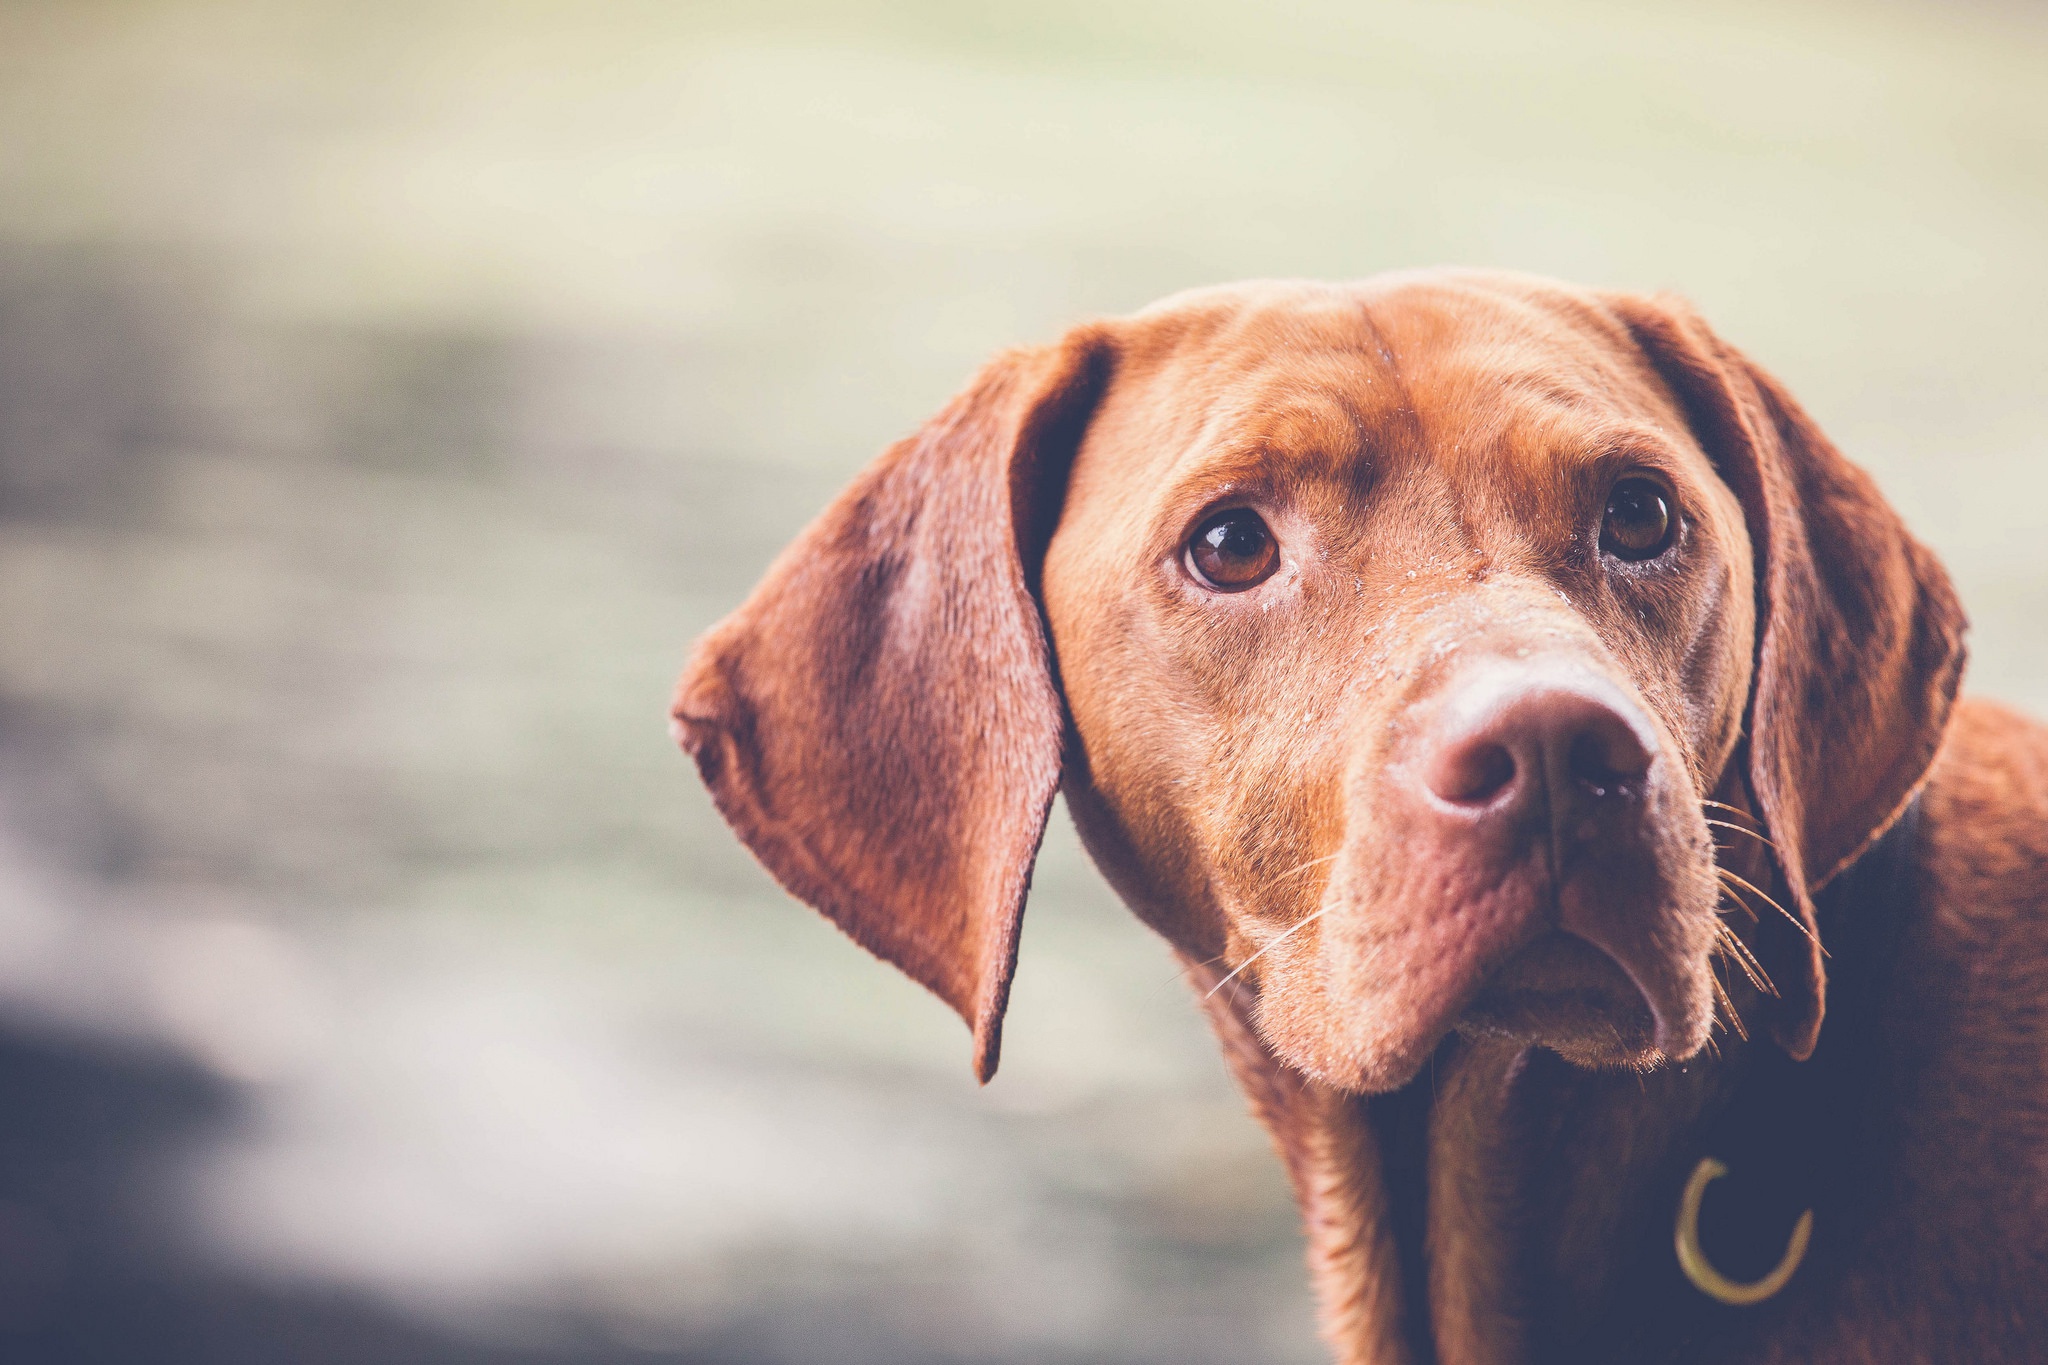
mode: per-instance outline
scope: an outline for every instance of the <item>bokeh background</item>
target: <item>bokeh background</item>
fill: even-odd
[[[1606,285],[1677,288],[1790,383],[1951,564],[1976,619],[1974,686],[2048,712],[2048,19],[2022,4],[1239,3],[1175,0],[542,3],[411,0],[0,2],[0,1359],[29,1362],[1274,1362],[1317,1361],[1288,1194],[1164,950],[1111,901],[1056,816],[1028,919],[1002,1075],[977,1090],[959,1022],[776,891],[725,832],[664,733],[665,696],[689,638],[738,601],[772,555],[858,466],[937,407],[987,352],[1190,285],[1255,275],[1349,276],[1433,262],[1519,267]]]

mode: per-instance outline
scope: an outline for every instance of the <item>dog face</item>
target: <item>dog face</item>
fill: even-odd
[[[1451,1027],[1515,1034],[1591,1065],[1689,1056],[1707,1041],[1720,892],[1703,808],[1737,743],[1755,645],[1752,554],[1740,507],[1622,324],[1603,313],[1426,278],[1356,290],[1293,285],[1192,295],[1133,319],[1120,366],[1081,443],[1044,568],[1043,597],[1076,736],[1065,785],[1087,843],[1133,908],[1191,955],[1219,960],[1253,991],[1258,1027],[1282,1058],[1330,1084],[1371,1091],[1402,1085]]]
[[[1181,296],[1133,317],[1079,327],[1055,347],[1001,356],[920,432],[883,455],[777,562],[751,600],[699,642],[671,713],[722,811],[782,884],[951,1002],[976,1029],[978,1071],[993,1071],[1029,868],[1061,779],[1089,850],[1131,906],[1195,962],[1216,963],[1279,1058],[1326,1083],[1366,1092],[1402,1085],[1450,1029],[1509,1034],[1589,1065],[1645,1065],[1701,1049],[1714,1016],[1716,947],[1768,966],[1779,991],[1770,1026],[1797,1055],[1812,1047],[1825,982],[1809,893],[1887,826],[1930,763],[1960,674],[1962,616],[1940,568],[1777,385],[1676,305],[1504,276],[1434,273],[1346,285],[1258,284]],[[1721,925],[1708,799],[1758,813],[1784,911],[1736,935]]]

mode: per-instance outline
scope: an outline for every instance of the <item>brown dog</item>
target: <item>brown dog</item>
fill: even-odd
[[[679,686],[673,718],[723,813],[782,884],[952,1004],[974,1027],[977,1073],[993,1073],[1029,872],[1056,787],[1113,887],[1189,962],[1238,1077],[1286,1160],[1303,1208],[1326,1334],[1343,1362],[2048,1360],[2048,731],[1984,703],[1956,704],[1965,620],[1943,570],[1779,386],[1676,303],[1493,274],[1429,273],[1350,284],[1264,283],[1192,293],[997,360],[921,432],[888,451],[781,557],[750,601],[702,640]]]

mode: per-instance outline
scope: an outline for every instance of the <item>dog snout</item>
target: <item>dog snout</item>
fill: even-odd
[[[1461,869],[1451,899],[1490,906],[1486,951],[1473,958],[1476,982],[1549,932],[1559,931],[1599,949],[1626,984],[1590,960],[1551,958],[1502,981],[1532,999],[1605,996],[1623,1019],[1643,1009],[1654,1045],[1674,1056],[1691,1051],[1702,1011],[1688,969],[1699,917],[1680,907],[1684,832],[1671,817],[1683,795],[1678,771],[1663,761],[1658,731],[1630,690],[1586,660],[1538,656],[1477,661],[1449,681],[1409,734],[1405,805],[1416,818],[1413,843],[1437,863]]]
[[[1454,690],[1424,732],[1420,771],[1421,783],[1436,801],[1463,814],[1520,817],[1546,808],[1554,821],[1564,820],[1585,807],[1639,802],[1655,759],[1656,739],[1641,711],[1613,684],[1582,669],[1542,668],[1488,669]]]

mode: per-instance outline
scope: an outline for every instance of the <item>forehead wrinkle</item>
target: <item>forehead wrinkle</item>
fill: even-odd
[[[1206,443],[1238,436],[1247,443],[1359,445],[1382,413],[1406,407],[1391,352],[1363,304],[1359,285],[1280,279],[1190,291],[1164,300],[1116,324],[1120,378],[1105,402],[1119,408],[1144,407],[1169,449],[1184,450],[1201,434]],[[1245,429],[1268,423],[1272,431],[1226,432],[1233,418]]]
[[[1633,444],[1654,452],[1689,450],[1663,391],[1644,381],[1633,348],[1581,300],[1524,292],[1519,281],[1511,293],[1496,280],[1455,280],[1400,284],[1382,304],[1380,312],[1394,314],[1395,344],[1411,387],[1429,392],[1424,410],[1432,430],[1432,454],[1464,460],[1521,451],[1553,470],[1555,458],[1575,451],[1604,456],[1617,446]]]
[[[1454,296],[1461,306],[1446,310],[1461,333],[1439,352],[1447,363],[1462,358],[1492,372],[1503,389],[1553,399],[1567,407],[1615,409],[1654,422],[1682,446],[1690,444],[1689,425],[1681,405],[1619,320],[1598,300],[1534,278],[1477,276],[1434,283],[1435,292]],[[1482,344],[1485,352],[1475,360],[1467,359]]]
[[[1364,454],[1369,424],[1360,404],[1346,391],[1348,375],[1340,365],[1324,362],[1272,364],[1241,388],[1235,402],[1216,410],[1200,435],[1200,447],[1211,450],[1264,451],[1280,456],[1341,462]]]
[[[1453,428],[1433,458],[1470,544],[1486,552],[1490,560],[1512,556],[1509,550],[1570,527],[1584,510],[1584,500],[1600,481],[1619,471],[1618,454],[1640,451],[1654,466],[1668,463],[1656,455],[1667,448],[1650,427],[1626,421],[1603,421],[1582,410],[1565,409],[1549,403],[1522,402],[1496,410],[1475,427]]]
[[[1419,384],[1404,367],[1402,353],[1375,310],[1375,300],[1381,291],[1365,290],[1357,298],[1357,316],[1371,338],[1372,354],[1385,378],[1388,400],[1382,404],[1383,440],[1390,465],[1394,458],[1402,455],[1411,472],[1402,495],[1413,503],[1423,520],[1433,520],[1441,536],[1429,558],[1432,565],[1461,555],[1485,554],[1469,503],[1441,478],[1419,480],[1411,476],[1435,462],[1430,455],[1435,445],[1431,410],[1416,396]]]
[[[1214,487],[1234,481],[1276,483],[1286,476],[1349,477],[1371,459],[1389,409],[1399,409],[1403,402],[1378,361],[1372,337],[1357,333],[1354,314],[1352,335],[1333,334],[1329,313],[1308,320],[1311,330],[1263,328],[1254,354],[1186,356],[1210,384],[1207,399],[1180,408],[1193,421],[1174,435],[1180,453],[1171,462],[1179,484],[1195,481]],[[1217,374],[1234,374],[1234,382],[1214,387]],[[1199,385],[1181,390],[1201,394]]]
[[[1353,408],[1325,397],[1325,401],[1292,401],[1272,409],[1226,414],[1208,424],[1175,464],[1173,476],[1162,489],[1160,507],[1191,506],[1237,492],[1274,495],[1301,483],[1335,480],[1355,482],[1369,462],[1365,424]]]
[[[1474,556],[1484,569],[1528,568],[1554,557],[1555,549],[1537,552],[1561,533],[1576,538],[1588,490],[1614,466],[1617,452],[1636,450],[1651,456],[1670,447],[1654,425],[1633,417],[1630,407],[1588,392],[1569,363],[1561,375],[1484,363],[1501,348],[1473,346],[1467,342],[1442,359],[1432,355],[1409,380],[1421,398],[1414,412],[1425,438],[1420,463],[1434,468],[1426,478],[1453,540],[1442,547],[1449,556]]]
[[[1532,279],[1476,274],[1443,278],[1394,280],[1375,292],[1382,326],[1393,323],[1392,342],[1404,361],[1433,361],[1446,366],[1477,366],[1502,386],[1526,386],[1570,403],[1629,394],[1637,398],[1654,396],[1657,386],[1644,384],[1640,353],[1614,319],[1593,302]],[[1410,358],[1408,342],[1421,342]]]

